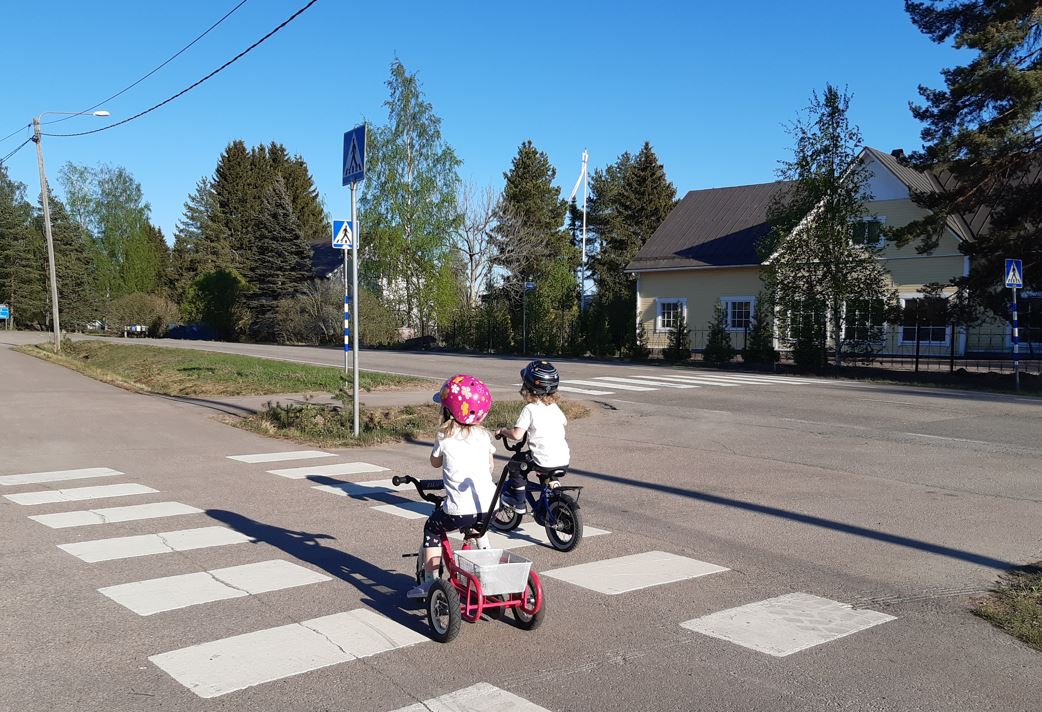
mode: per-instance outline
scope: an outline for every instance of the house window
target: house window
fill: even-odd
[[[845,303],[843,340],[850,341],[866,342],[879,340],[883,334],[885,314],[884,303],[880,300],[852,300]]]
[[[872,218],[852,222],[852,239],[855,244],[873,247],[882,247],[884,243],[883,228],[883,222],[882,218]]]
[[[801,335],[806,339],[820,339],[825,332],[825,314],[823,309],[815,309],[812,304],[804,303],[794,310],[788,311],[786,315],[786,328],[785,332],[789,341],[796,341]]]
[[[721,299],[725,311],[726,321],[728,331],[736,332],[749,330],[752,326],[752,321],[754,302],[754,298],[750,297],[726,297]]]
[[[672,298],[656,299],[657,307],[656,331],[672,331],[678,325],[680,317],[686,310],[686,299]]]
[[[900,342],[905,343],[916,343],[918,334],[918,342],[924,344],[946,344],[948,339],[948,324],[946,302],[945,298],[933,297],[919,297],[903,299],[903,313]]]

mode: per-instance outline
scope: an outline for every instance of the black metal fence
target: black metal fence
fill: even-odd
[[[1013,353],[1008,329],[987,330],[948,328],[942,342],[940,333],[934,334],[924,329],[919,331],[918,338],[915,329],[903,330],[898,327],[867,351],[859,352],[847,351],[844,357],[844,365],[857,365],[906,372],[954,373],[961,371],[977,373],[1012,373],[1014,369]],[[1022,338],[1019,351],[1020,369],[1022,373],[1042,375],[1042,335],[1028,330]],[[700,359],[708,334],[709,329],[690,329],[690,338],[695,360]],[[735,331],[730,333],[731,342],[738,353],[734,361],[740,362],[749,338],[747,331]],[[778,349],[782,364],[793,364],[792,344],[781,342]],[[665,345],[664,340],[650,342],[653,351],[660,354]],[[828,346],[826,353],[828,360],[834,362],[835,350]],[[932,336],[939,341],[927,340]]]

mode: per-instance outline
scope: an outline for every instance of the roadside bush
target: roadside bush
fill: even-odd
[[[716,303],[714,310],[714,315],[709,324],[706,344],[703,351],[703,360],[707,363],[717,365],[729,362],[734,358],[737,352],[731,342],[730,335],[727,330],[726,314],[721,303]]]
[[[804,371],[817,371],[823,368],[825,354],[823,347],[823,334],[821,330],[809,325],[799,329],[793,347],[793,360],[797,368]]]
[[[241,299],[249,290],[248,282],[234,269],[221,269],[199,276],[187,289],[182,306],[182,312],[186,321],[202,323],[214,332],[219,339],[230,340],[240,331],[244,330],[249,322],[249,315]]]
[[[110,301],[106,310],[106,322],[108,330],[120,333],[129,325],[142,325],[148,327],[148,335],[155,337],[163,336],[171,324],[179,320],[180,312],[177,306],[169,300],[156,295],[137,292]]]
[[[275,327],[276,339],[281,343],[310,344],[324,344],[341,342],[343,337],[343,292],[342,283],[327,279],[311,281],[307,284],[301,294],[279,300],[275,310]]]
[[[650,348],[648,347],[646,330],[642,321],[638,321],[630,341],[626,346],[624,352],[624,356],[632,360],[646,360],[650,355]]]
[[[670,335],[668,344],[663,353],[665,359],[673,361],[688,361],[691,357],[691,349],[690,336],[683,310],[681,310],[677,320],[676,326]]]
[[[363,347],[382,346],[392,346],[398,344],[401,339],[400,329],[404,324],[404,320],[376,294],[365,288],[360,287],[359,294],[360,339]]]

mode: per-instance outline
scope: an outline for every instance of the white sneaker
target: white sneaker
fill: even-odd
[[[433,583],[433,579],[427,579],[420,584],[414,587],[407,592],[407,598],[412,599],[425,599]]]

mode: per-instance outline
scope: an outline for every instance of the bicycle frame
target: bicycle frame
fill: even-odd
[[[461,617],[468,622],[477,622],[486,610],[496,608],[520,608],[524,614],[533,615],[542,608],[542,589],[538,576],[534,571],[530,573],[535,595],[533,604],[529,606],[524,592],[513,594],[508,598],[497,597],[499,600],[491,600],[483,594],[480,582],[476,576],[460,568],[456,565],[451,544],[447,535],[443,533],[441,541],[442,564],[448,573],[448,579],[460,595],[461,605]],[[460,550],[469,550],[472,548],[466,539]]]

